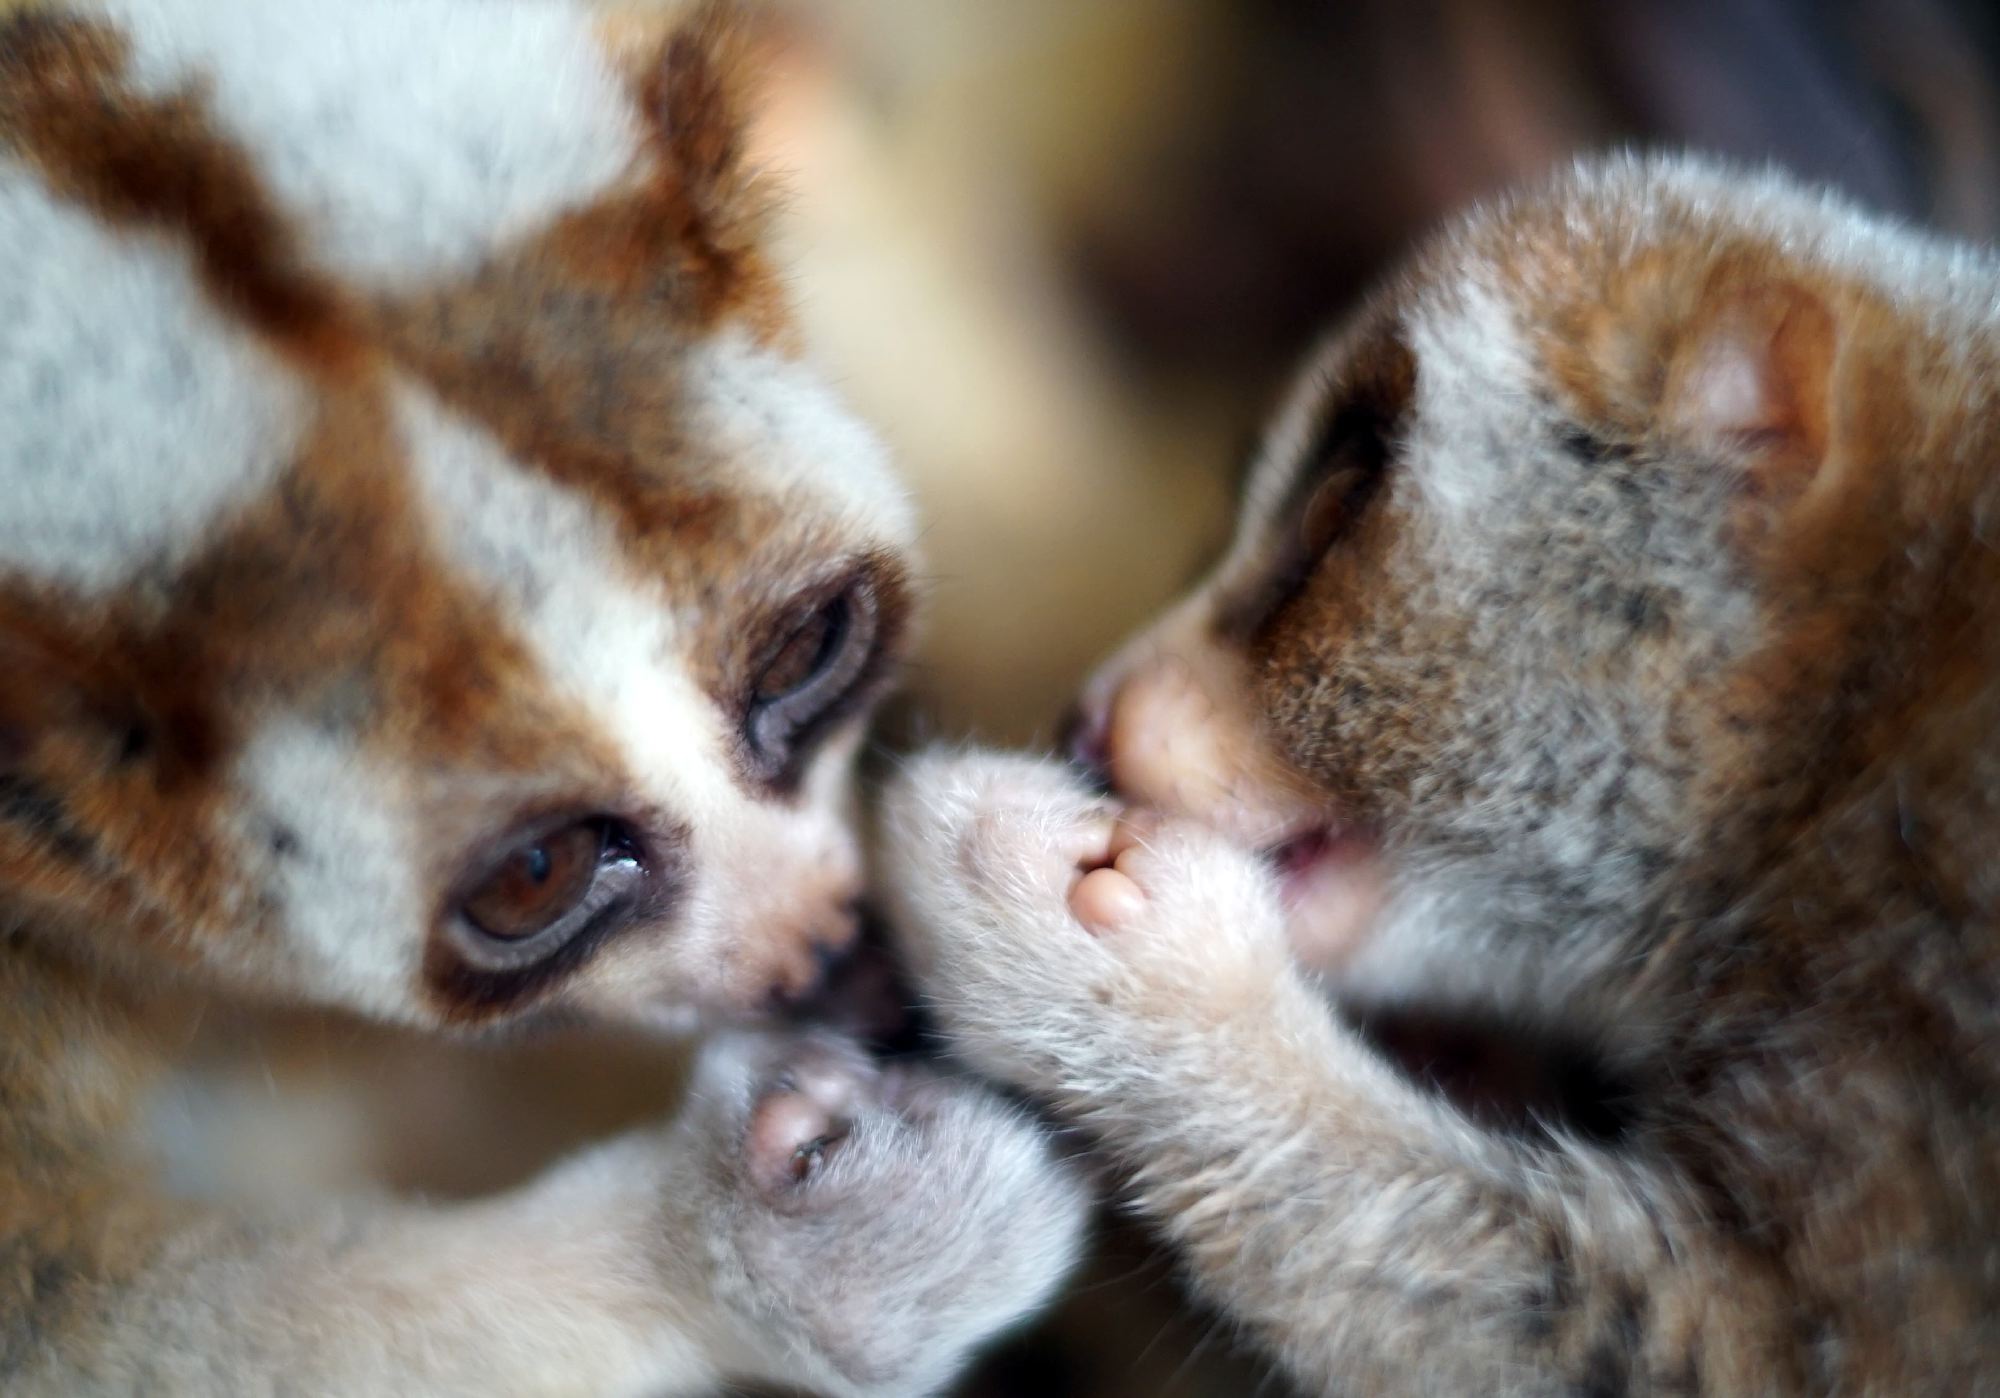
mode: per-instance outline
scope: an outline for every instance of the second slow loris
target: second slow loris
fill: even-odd
[[[1969,1392],[2000,1384],[2000,1051],[1994,846],[2000,786],[2000,417],[1992,398],[2000,275],[1986,255],[1897,229],[1773,178],[1623,159],[1477,213],[1433,244],[1315,358],[1255,469],[1232,550],[1206,583],[1091,683],[1083,738],[1127,803],[1157,812],[1134,825],[1057,768],[1018,758],[936,756],[915,762],[890,799],[887,844],[908,942],[943,1020],[969,1058],[1067,1104],[1135,1173],[1139,1203],[1180,1248],[1199,1289],[1314,1389],[1360,1392]]]

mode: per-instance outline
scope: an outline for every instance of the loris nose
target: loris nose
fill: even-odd
[[[1113,792],[1123,800],[1193,815],[1206,814],[1241,782],[1245,757],[1231,725],[1223,721],[1220,707],[1189,663],[1172,654],[1163,654],[1122,674],[1114,685],[1106,686],[1084,739]]]
[[[798,1009],[811,1003],[837,974],[857,945],[862,930],[858,901],[850,900],[836,915],[829,918],[806,938],[805,943],[778,972],[764,994],[764,1010],[773,1013]]]
[[[1111,785],[1108,715],[1102,707],[1080,700],[1072,705],[1061,722],[1058,737],[1059,751],[1095,785],[1109,792]]]

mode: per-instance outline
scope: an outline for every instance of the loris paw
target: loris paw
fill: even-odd
[[[949,873],[979,888],[988,898],[1032,901],[1065,895],[1080,869],[1104,856],[1116,829],[1121,807],[1084,787],[1070,768],[1018,754],[939,752],[911,760],[886,795],[885,816],[897,856]]]
[[[902,938],[928,997],[961,1050],[987,1069],[1037,1088],[1059,1087],[1095,1072],[1106,1052],[1133,1052],[1184,1023],[1250,1008],[1259,989],[1284,975],[1287,954],[1276,891],[1256,858],[1192,827],[1123,827],[1113,806],[1084,789],[1064,767],[1023,757],[929,755],[912,762],[885,796],[883,870]]]
[[[1090,1209],[1087,1189],[1044,1127],[985,1088],[912,1064],[878,1065],[850,1040],[809,1034],[736,1037],[706,1049],[694,1083],[701,1114],[691,1126],[712,1147],[710,1180],[721,1188],[720,1287],[753,1348],[775,1352],[763,1374],[834,1394],[921,1395],[942,1388],[976,1347],[1044,1302],[1075,1263]]]
[[[1069,910],[1069,894],[1085,870],[1105,860],[1118,818],[1115,805],[1084,788],[1068,770],[1019,755],[937,753],[911,760],[883,794],[879,884],[897,941],[927,1003],[959,1052],[990,1072],[1033,1087],[1060,1070],[1065,1048],[1086,1029],[1121,971],[1114,956],[1078,926]]]
[[[852,1043],[816,1037],[784,1042],[786,1052],[773,1055],[753,1090],[742,1145],[745,1177],[761,1198],[774,1205],[804,1208],[814,1204],[811,1188],[845,1152],[862,1118],[882,1100],[881,1071]]]
[[[1137,815],[1120,822],[1102,859],[1086,870],[1069,891],[1069,908],[1077,923],[1092,933],[1153,992],[1172,991],[1185,1006],[1211,1014],[1254,1005],[1285,973],[1290,951],[1274,877],[1260,860],[1201,827]]]

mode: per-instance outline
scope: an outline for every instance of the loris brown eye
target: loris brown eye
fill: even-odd
[[[475,927],[488,935],[503,940],[517,940],[538,934],[581,900],[593,880],[602,843],[601,829],[579,824],[512,851],[493,874],[465,900],[462,910]]]
[[[753,759],[768,779],[781,786],[792,782],[820,736],[849,711],[878,670],[881,648],[881,603],[874,583],[865,574],[848,581],[832,594],[811,596],[777,629],[774,643],[755,671],[744,716],[744,738]]]
[[[577,822],[522,841],[477,880],[459,903],[459,914],[475,931],[495,942],[518,948],[529,943],[557,946],[597,914],[635,887],[642,872],[636,855],[613,821],[594,819]]]
[[[838,646],[847,622],[847,600],[843,595],[813,612],[783,644],[761,672],[752,703],[763,705],[782,700],[806,685],[823,669]]]
[[[1279,512],[1278,533],[1266,571],[1238,597],[1224,604],[1218,619],[1225,634],[1246,640],[1271,621],[1291,599],[1301,593],[1327,553],[1355,524],[1382,482],[1386,450],[1377,439],[1349,437],[1300,480],[1291,500]]]

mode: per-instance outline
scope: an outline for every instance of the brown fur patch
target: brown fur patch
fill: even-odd
[[[560,765],[578,790],[608,801],[620,794],[620,766],[590,723],[548,691],[502,614],[440,567],[408,490],[399,450],[375,393],[332,394],[301,459],[278,486],[188,564],[156,604],[143,592],[94,603],[11,590],[0,618],[6,646],[33,659],[0,694],[0,722],[26,746],[8,771],[18,790],[41,793],[42,820],[0,820],[0,883],[45,906],[91,907],[102,919],[180,944],[222,921],[251,894],[226,842],[227,772],[260,715],[282,712],[330,725],[407,766],[543,777]]]
[[[749,112],[748,38],[741,18],[723,0],[706,0],[674,30],[639,91],[661,161],[661,174],[655,192],[659,217],[678,239],[700,294],[706,321],[733,316],[746,322],[764,340],[775,342],[790,334],[790,320],[775,274],[761,250],[768,204],[745,160]]]
[[[717,572],[716,552],[741,553],[742,541],[772,533],[769,521],[744,518],[755,507],[736,492],[671,479],[662,466],[685,456],[675,398],[686,348],[728,323],[745,327],[761,344],[788,348],[793,333],[780,282],[762,249],[770,203],[745,160],[748,39],[727,5],[705,4],[671,27],[628,19],[606,38],[628,76],[647,126],[652,168],[636,186],[561,217],[551,228],[494,258],[466,282],[376,306],[371,322],[397,360],[423,378],[449,405],[488,427],[515,456],[599,503],[649,568],[667,568],[699,555],[709,577]]]
[[[753,91],[753,20],[737,6],[706,0],[675,20],[650,12],[613,14],[599,27],[606,46],[633,92],[645,125],[653,169],[634,192],[567,219],[547,247],[577,276],[605,286],[662,291],[662,280],[671,270],[675,295],[696,327],[712,327],[727,319],[747,327],[763,344],[791,346],[796,333],[778,276],[762,248],[773,199],[746,156]]]
[[[551,246],[538,243],[489,264],[468,283],[377,308],[376,323],[382,342],[397,361],[420,376],[449,406],[487,428],[515,458],[590,499],[619,523],[629,545],[641,551],[666,541],[680,551],[722,547],[744,531],[742,498],[719,488],[701,488],[669,471],[666,464],[686,456],[678,394],[688,342],[673,303],[574,280],[556,252],[569,237],[563,230]]]
[[[31,14],[15,18],[0,29],[0,136],[35,161],[53,188],[82,203],[116,226],[163,228],[187,237],[208,294],[297,358],[327,369],[353,365],[360,345],[336,289],[309,271],[247,155],[214,131],[197,88],[159,99],[144,98],[123,86],[124,45],[114,32],[82,21]]]

